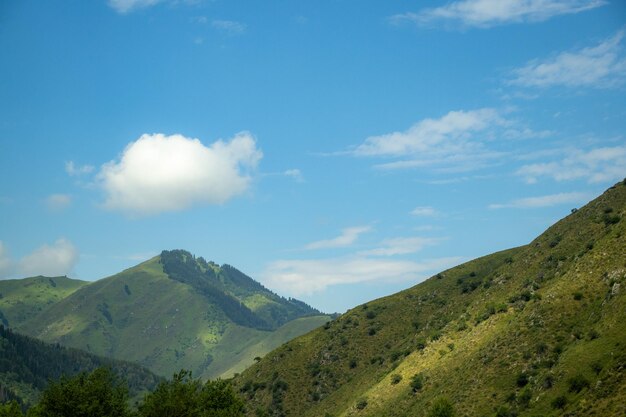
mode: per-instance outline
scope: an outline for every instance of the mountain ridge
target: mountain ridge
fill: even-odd
[[[323,327],[291,341],[272,352],[235,379],[235,384],[249,404],[249,415],[294,416],[426,416],[441,403],[456,409],[456,415],[494,416],[620,416],[626,414],[626,295],[622,288],[626,283],[626,185],[625,181],[610,188],[599,197],[556,223],[527,245],[486,255],[440,273],[409,289],[357,306]]]
[[[244,367],[237,359],[251,365],[254,357],[263,355],[286,340],[274,337],[274,332],[285,337],[302,334],[324,323],[329,317],[299,301],[280,297],[230,265],[219,266],[182,250],[164,251],[159,255],[117,274],[82,286],[61,299],[27,315],[25,320],[10,322],[14,329],[31,337],[80,349],[100,355],[136,362],[163,376],[169,376],[183,368],[192,370],[196,375],[204,377],[230,376]],[[229,349],[219,349],[223,339],[235,344]],[[255,346],[259,347],[252,358],[247,352]]]

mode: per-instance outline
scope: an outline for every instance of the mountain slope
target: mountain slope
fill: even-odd
[[[16,330],[43,340],[81,349],[100,355],[137,362],[160,375],[169,376],[183,368],[192,370],[196,376],[217,377],[234,367],[238,369],[253,363],[253,358],[241,357],[242,365],[238,359],[242,350],[271,336],[276,329],[296,317],[317,316],[319,319],[304,320],[297,334],[302,334],[312,329],[311,323],[319,324],[320,313],[302,303],[277,296],[234,268],[227,266],[220,267],[181,250],[164,252],[159,256],[113,276],[91,283],[49,307],[42,313],[24,322],[15,324]],[[219,349],[222,343],[231,340],[228,349]],[[243,334],[247,337],[232,338],[231,334]]]
[[[14,399],[26,406],[33,405],[41,392],[47,385],[49,380],[56,380],[63,375],[71,376],[81,372],[89,372],[101,366],[109,366],[115,374],[129,383],[131,397],[138,398],[144,393],[155,388],[160,379],[146,369],[132,363],[117,361],[96,356],[79,350],[65,348],[58,345],[51,345],[13,332],[0,325],[0,402],[9,401]]]
[[[68,296],[82,287],[89,284],[88,282],[68,278],[63,276],[59,277],[47,277],[39,276],[22,279],[0,280],[0,323],[5,326],[24,322],[36,315],[50,305]]]
[[[438,401],[451,405],[459,416],[535,416],[539,415],[602,416],[621,416],[626,414],[626,296],[626,182],[614,186],[598,198],[554,225],[528,245],[483,257],[443,272],[410,289],[357,307],[321,328],[294,340],[272,352],[236,379],[236,384],[250,403],[250,415],[265,410],[276,416],[426,416]]]

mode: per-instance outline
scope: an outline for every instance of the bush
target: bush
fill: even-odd
[[[368,403],[366,398],[362,398],[358,400],[356,404],[356,408],[359,410],[366,408]]]
[[[442,397],[436,399],[432,406],[428,415],[430,417],[454,417],[455,413],[452,403],[446,398]]]
[[[574,392],[578,393],[589,386],[590,384],[588,380],[581,374],[577,374],[569,379],[568,381],[569,389],[570,392]]]
[[[391,378],[391,384],[394,385],[398,384],[402,379],[402,376],[398,374],[393,374]]]
[[[517,386],[519,387],[523,387],[527,385],[529,381],[528,380],[528,376],[524,373],[520,373],[517,378],[516,381]]]
[[[573,295],[573,299],[577,301],[578,301],[582,300],[583,296],[584,295],[580,292],[575,292]]]
[[[557,409],[564,409],[567,403],[567,398],[564,396],[559,396],[555,398],[551,403],[552,408]]]
[[[424,381],[424,376],[420,373],[418,373],[413,376],[411,380],[410,387],[411,387],[413,392],[417,392],[422,389]]]

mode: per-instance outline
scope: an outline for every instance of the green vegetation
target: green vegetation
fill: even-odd
[[[289,340],[324,324],[329,317],[297,300],[280,297],[229,265],[220,266],[181,250],[165,251],[159,256],[113,276],[91,283],[60,278],[37,277],[25,280],[0,281],[0,290],[4,295],[0,302],[0,314],[16,331],[49,342],[84,350],[97,355],[136,362],[162,376],[168,376],[181,369],[189,369],[202,378],[230,377],[254,363],[254,357],[260,357]]]
[[[71,377],[62,376],[59,380],[51,382],[43,392],[38,403],[27,411],[27,417],[204,417],[243,417],[244,404],[234,391],[228,382],[219,380],[203,383],[198,379],[192,378],[191,373],[183,370],[173,376],[172,380],[160,382],[154,391],[147,393],[135,409],[130,407],[127,383],[118,377],[107,367],[96,368],[92,373],[83,372]],[[22,410],[16,400],[5,404],[0,404],[0,417],[24,417]]]
[[[96,356],[79,350],[62,347],[58,345],[51,345],[13,332],[0,325],[0,402],[6,402],[14,400],[22,406],[26,407],[35,403],[41,393],[48,385],[48,381],[58,379],[65,375],[71,376],[78,373],[92,371],[97,368],[105,366],[111,369],[112,374],[119,378],[123,377],[127,382],[131,395],[136,399],[156,386],[160,378],[140,366],[130,363],[117,361]]]
[[[61,277],[47,277],[39,276],[30,278],[7,280],[0,280],[0,323],[6,327],[13,326],[26,321],[34,317],[51,305],[65,298],[84,286],[89,284],[88,282]]]
[[[248,416],[257,414],[312,417],[323,416],[494,416],[626,416],[626,381],[624,372],[626,361],[626,221],[626,183],[620,183],[584,207],[573,212],[526,246],[510,249],[477,259],[443,272],[410,289],[354,308],[326,325],[281,346],[234,379],[234,384],[248,403]],[[274,380],[284,380],[287,385],[277,402],[272,389]]]

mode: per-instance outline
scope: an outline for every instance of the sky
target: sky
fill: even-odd
[[[0,7],[0,278],[65,275],[85,280],[102,279],[169,249],[184,249],[220,264],[231,264],[281,295],[298,298],[326,312],[342,312],[356,305],[407,288],[447,268],[496,251],[527,244],[549,226],[626,176],[626,3],[616,0],[463,0],[451,1],[277,0],[259,1],[221,0],[4,0]]]

